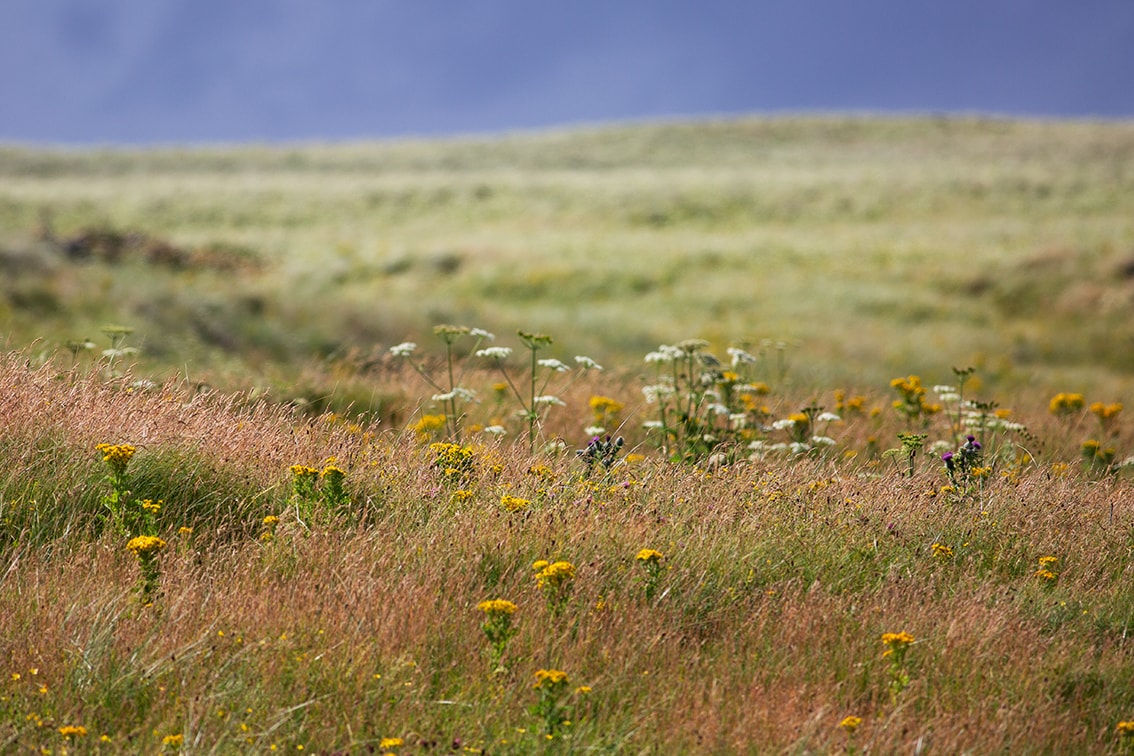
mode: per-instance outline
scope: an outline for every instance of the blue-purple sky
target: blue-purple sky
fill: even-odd
[[[983,113],[1001,115],[1134,118],[1134,0],[505,0],[1,0],[0,5],[0,143],[177,143],[318,140],[479,133],[639,119],[794,112]]]

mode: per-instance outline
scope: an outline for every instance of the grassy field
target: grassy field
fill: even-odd
[[[9,348],[0,364],[0,751],[68,753],[1129,753],[1134,750],[1134,496],[1134,431],[1122,406],[1132,367],[1129,321],[1134,286],[1134,127],[1130,124],[811,118],[627,127],[467,141],[228,149],[66,151],[0,150],[0,317]]]
[[[794,343],[792,379],[805,385],[875,384],[903,371],[947,375],[950,367],[974,364],[1002,385],[1112,389],[1133,367],[1129,328],[1134,282],[1134,126],[1124,123],[786,118],[608,128],[465,141],[183,150],[0,151],[0,263],[5,271],[0,325],[16,347],[38,339],[45,352],[84,337],[107,346],[99,328],[108,323],[130,326],[144,369],[237,388],[260,386],[360,408],[371,399],[343,389],[342,371],[405,339],[418,340],[436,323],[455,322],[509,334],[520,328],[553,334],[567,356],[581,352],[606,361],[632,362],[660,344],[694,337],[753,350],[766,339]],[[52,251],[91,229],[141,236],[113,264],[100,257],[73,265]],[[180,268],[147,260],[161,243],[188,255]],[[48,225],[56,245],[35,241]],[[337,366],[340,380],[324,380]]]

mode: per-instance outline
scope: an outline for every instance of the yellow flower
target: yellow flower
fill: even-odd
[[[934,543],[932,546],[933,556],[943,559],[948,559],[954,556],[954,550],[950,547],[939,543]]]
[[[501,497],[501,504],[508,512],[516,512],[530,505],[531,501],[506,494]]]
[[[537,681],[533,687],[538,688],[550,688],[562,684],[566,684],[569,679],[567,673],[563,671],[554,669],[540,669],[535,672]]]
[[[1134,721],[1121,721],[1117,724],[1115,729],[1116,733],[1124,737],[1134,737]]]
[[[83,726],[76,726],[69,725],[57,728],[61,735],[68,738],[86,736],[88,733],[87,729]]]
[[[1058,558],[1054,556],[1041,556],[1038,560],[1040,566],[1045,568],[1050,566],[1058,562]]]
[[[143,500],[141,505],[144,510],[151,513],[156,513],[160,511],[163,503],[161,500],[155,502],[149,499]]]
[[[172,734],[164,737],[162,741],[163,745],[174,747],[180,747],[183,743],[183,734]]]
[[[1057,580],[1058,576],[1057,574],[1047,569],[1041,568],[1034,573],[1035,576],[1047,583],[1053,583]]]
[[[575,568],[571,563],[564,561],[558,561],[544,567],[536,576],[538,584],[542,588],[550,586],[555,587],[574,579],[575,575]]]
[[[114,445],[103,443],[96,445],[96,450],[102,453],[105,461],[116,467],[120,464],[124,469],[136,452],[136,447],[128,444]]]
[[[387,749],[396,748],[404,745],[404,739],[397,737],[388,737],[380,739],[379,748],[382,749]]]
[[[183,526],[178,528],[178,535],[185,537],[192,535],[193,531],[192,527]]]
[[[321,478],[335,477],[345,478],[346,472],[339,467],[334,465],[327,465],[319,474]]]
[[[293,475],[298,478],[313,477],[317,476],[319,473],[318,469],[308,466],[299,464],[295,464],[289,468]]]
[[[636,556],[636,560],[647,564],[660,562],[664,559],[664,555],[660,552],[649,548],[642,548]]]
[[[915,637],[905,631],[898,633],[886,633],[882,634],[881,639],[883,643],[893,648],[899,647],[903,648],[915,642]]]
[[[1052,414],[1059,415],[1066,415],[1082,409],[1085,403],[1083,395],[1078,393],[1068,393],[1060,392],[1053,397],[1049,403],[1049,410]]]
[[[851,715],[846,717],[840,722],[839,727],[846,731],[849,734],[853,734],[861,724],[863,720],[859,717]]]
[[[591,686],[582,685],[576,688],[574,692],[578,695],[582,695],[589,694],[592,690]]]
[[[532,564],[532,569],[536,571],[540,571],[547,567],[550,563],[546,560],[538,560]]]
[[[499,615],[504,614],[511,615],[517,611],[517,606],[513,603],[507,600],[499,599],[481,601],[477,606],[477,609],[482,611],[489,615]]]
[[[134,553],[140,558],[146,555],[155,553],[166,547],[166,542],[160,538],[155,536],[142,535],[131,539],[127,544],[126,548]]]
[[[266,527],[270,528],[275,526],[279,523],[279,518],[273,515],[269,515],[262,519],[262,524]]]

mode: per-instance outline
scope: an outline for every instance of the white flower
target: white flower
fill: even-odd
[[[790,451],[794,454],[804,454],[811,450],[810,445],[800,442],[794,442],[790,444]]]
[[[535,396],[534,403],[538,405],[549,405],[566,406],[565,402],[553,395]]]
[[[817,416],[816,421],[819,422],[835,422],[841,420],[840,416],[834,413],[828,412],[823,412]]]
[[[811,438],[812,444],[817,445],[832,446],[836,444],[836,441],[832,438],[824,436],[820,436],[816,435]]]
[[[570,370],[569,366],[557,359],[551,358],[543,359],[538,360],[538,365],[548,368],[557,372],[566,372]]]
[[[658,403],[659,400],[667,398],[675,393],[674,387],[664,384],[642,386],[641,390],[647,403],[651,404]]]
[[[948,385],[936,385],[932,387],[933,392],[940,396],[949,395],[955,395],[958,393],[956,387]]]
[[[484,433],[496,436],[502,436],[507,434],[507,430],[504,426],[498,425],[491,425],[483,428]]]
[[[389,351],[392,356],[403,357],[409,356],[417,347],[416,342],[404,342],[390,348]]]
[[[477,397],[475,391],[461,387],[457,387],[448,392],[440,394],[436,394],[431,397],[433,401],[445,402],[457,399],[468,402],[477,402]]]
[[[590,369],[601,371],[603,367],[587,356],[578,355],[574,357],[577,364],[585,370]]]
[[[478,328],[474,328],[469,331],[471,336],[483,339],[489,341],[495,341],[495,335],[483,329]]]
[[[745,351],[737,348],[729,347],[726,351],[731,358],[731,364],[733,368],[743,364],[753,364],[757,362],[756,357]]]
[[[742,429],[747,427],[747,415],[744,413],[734,413],[729,415],[729,421],[731,429]]]
[[[772,425],[773,430],[785,430],[795,428],[795,421],[791,419],[782,419],[775,421]]]
[[[643,422],[642,427],[648,430],[664,429],[664,423],[658,420],[651,420]]]
[[[685,352],[679,347],[667,345],[660,345],[657,351],[651,352],[647,354],[645,360],[647,363],[658,362],[671,362],[684,356]]]
[[[708,405],[707,410],[719,416],[724,415],[729,415],[730,411],[728,407],[719,403],[715,403]]]
[[[600,426],[589,426],[584,429],[585,436],[586,435],[589,437],[599,436],[606,432],[606,429]]]
[[[511,355],[512,351],[511,347],[490,347],[478,350],[475,354],[478,357],[493,359],[505,359]]]

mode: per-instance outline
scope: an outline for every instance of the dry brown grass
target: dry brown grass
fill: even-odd
[[[8,750],[65,747],[57,727],[80,723],[90,731],[82,751],[156,752],[164,736],[182,733],[186,752],[219,753],[289,750],[365,752],[385,737],[403,737],[409,754],[478,748],[490,753],[575,752],[593,748],[618,753],[826,753],[853,746],[877,753],[1119,753],[1116,722],[1134,717],[1130,624],[1134,624],[1134,509],[1125,476],[1053,475],[1050,462],[1077,452],[1063,422],[1047,415],[1043,396],[1020,402],[1018,417],[1043,444],[1044,458],[1016,469],[1005,463],[976,498],[950,499],[939,465],[924,460],[910,479],[895,462],[843,457],[873,433],[892,438],[899,422],[846,418],[838,452],[826,458],[758,460],[721,468],[674,465],[653,454],[589,482],[570,456],[529,455],[521,444],[479,448],[476,474],[460,484],[473,498],[458,501],[412,433],[369,431],[237,397],[194,395],[171,383],[147,392],[7,356],[0,365],[0,420],[6,458],[17,461],[3,477],[6,512],[29,506],[28,466],[75,526],[53,531],[25,519],[0,552],[0,740]],[[137,467],[167,501],[159,603],[149,608],[137,604],[137,563],[113,535],[76,524],[95,514],[104,484],[94,442],[138,443]],[[333,455],[345,466],[357,513],[306,530],[290,517],[288,465],[320,463]],[[549,745],[531,713],[533,672],[546,667],[562,668],[591,694],[569,694],[572,724]],[[504,674],[491,675],[477,602],[500,596],[520,606]],[[578,568],[574,591],[563,615],[554,615],[533,581],[533,560],[568,559]],[[918,638],[908,656],[909,687],[891,699],[880,634],[902,630]],[[580,384],[567,392],[561,427],[582,426],[587,395],[633,390],[630,378]],[[664,552],[667,566],[656,600],[646,603],[637,551],[645,546]],[[212,518],[194,508],[193,534],[178,535],[179,507],[213,485]],[[274,541],[260,541],[260,518],[270,512],[283,518]],[[1054,585],[1034,575],[1043,555],[1058,556]],[[509,514],[499,504],[503,492],[533,500],[525,511]],[[837,725],[851,713],[865,720],[852,740]],[[49,440],[55,467],[35,462]],[[955,549],[951,559],[933,557],[934,542]],[[528,471],[536,463],[552,468],[551,481]],[[814,397],[780,397],[792,409]]]

